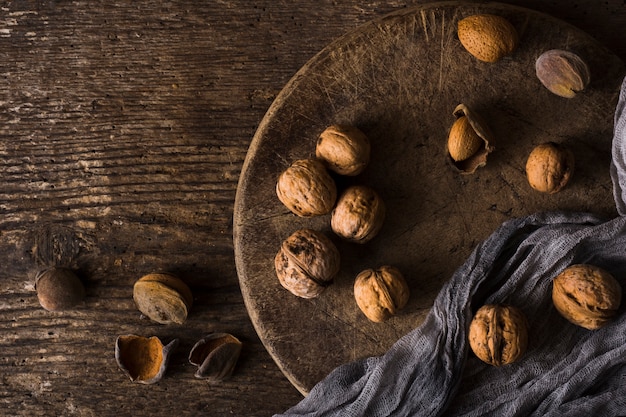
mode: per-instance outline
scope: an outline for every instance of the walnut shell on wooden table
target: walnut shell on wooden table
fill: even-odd
[[[552,194],[559,192],[566,186],[573,174],[575,165],[575,158],[573,152],[565,145],[553,142],[547,142],[539,145],[534,148],[529,155],[525,167],[527,179],[530,186],[534,189],[541,192]]]
[[[481,307],[475,314],[470,324],[469,331],[469,341],[470,347],[476,356],[484,362],[494,366],[501,366],[515,362],[525,353],[528,343],[528,324],[524,313],[516,307],[503,304],[488,304]]]
[[[327,214],[331,211],[335,204],[337,196],[336,184],[321,161],[314,159],[301,159],[295,161],[284,171],[279,176],[276,187],[276,193],[280,201],[292,212],[301,217],[309,217]]]
[[[314,298],[320,295],[332,282],[340,267],[340,253],[332,241],[323,233],[309,229],[300,229],[284,240],[274,260],[276,273],[281,285],[295,295],[302,298]]]
[[[385,217],[386,210],[384,202],[377,192],[369,186],[361,185],[356,185],[347,188],[340,196],[335,207],[332,211],[331,220],[331,229],[339,236],[349,241],[357,243],[365,243],[373,239],[379,232],[382,227]]]
[[[407,303],[409,298],[410,292],[408,285],[403,275],[399,269],[392,266],[386,265],[376,269],[367,269],[359,273],[356,278],[354,284],[354,294],[356,302],[358,306],[368,319],[374,322],[383,322],[399,312]]]
[[[608,323],[616,316],[621,303],[622,289],[618,281],[607,271],[597,266],[586,264],[576,264],[565,269],[553,279],[552,299],[555,307],[560,314],[569,321],[574,324],[590,330],[599,329]]]
[[[316,157],[324,162],[329,169],[341,175],[352,176],[358,175],[365,169],[369,162],[371,146],[368,138],[361,130],[354,126],[346,125],[331,125],[324,130],[320,135],[316,144]]]

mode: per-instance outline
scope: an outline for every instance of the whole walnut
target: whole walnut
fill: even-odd
[[[590,330],[601,328],[614,318],[621,303],[622,291],[620,284],[609,272],[597,266],[586,264],[576,264],[567,268],[558,275],[553,281],[552,299],[557,311],[565,318],[572,323]]]
[[[386,265],[376,269],[367,269],[359,273],[356,278],[354,284],[354,294],[356,302],[360,309],[368,319],[374,322],[382,322],[394,315],[406,305],[409,299],[410,291],[406,281],[404,277],[398,268]]]
[[[302,217],[308,217],[326,214],[330,212],[335,204],[337,196],[337,189],[334,181],[321,161],[314,159],[302,159],[295,161],[284,171],[280,174],[276,187],[276,192],[280,201],[295,214]]]
[[[338,235],[347,240],[358,243],[366,243],[376,236],[380,230],[384,221],[385,215],[385,206],[383,201],[376,191],[367,186],[361,185],[356,185],[347,188],[338,199],[335,207],[332,212],[331,219],[331,229]]]
[[[346,125],[331,125],[322,132],[317,140],[316,149],[316,157],[326,163],[328,169],[341,175],[354,176],[360,174],[368,164],[370,159],[370,143],[367,137],[361,130],[354,126]]]
[[[311,229],[300,229],[284,240],[275,258],[275,269],[281,285],[295,295],[304,298],[314,298],[320,295],[329,284],[340,269],[340,255],[338,249],[330,239],[322,233]]]
[[[526,317],[521,310],[511,305],[497,304],[488,304],[481,307],[476,313],[470,324],[469,333],[469,343],[472,350],[477,357],[490,365],[497,366],[509,364],[518,360],[526,352],[528,341],[528,325]]]
[[[525,167],[528,182],[532,188],[538,191],[550,194],[556,193],[562,190],[566,185],[573,174],[575,161],[572,151],[564,145],[552,142],[548,142],[539,145],[534,148],[529,155]]]

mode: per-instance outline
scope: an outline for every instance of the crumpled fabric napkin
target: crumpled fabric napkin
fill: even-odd
[[[369,416],[622,416],[626,415],[626,312],[623,306],[615,321],[598,330],[590,331],[567,322],[554,308],[551,299],[551,281],[559,272],[574,263],[589,263],[607,269],[626,289],[626,78],[622,86],[616,111],[610,170],[619,217],[608,221],[587,213],[546,212],[505,222],[487,239],[476,247],[472,254],[443,287],[424,323],[400,339],[383,356],[367,358],[340,366],[314,387],[306,398],[280,416]],[[471,353],[467,340],[467,329],[476,309],[486,303],[509,303],[522,309],[530,322],[528,351],[518,362],[497,368],[483,363]]]

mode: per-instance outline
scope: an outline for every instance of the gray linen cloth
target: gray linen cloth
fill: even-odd
[[[308,396],[281,416],[583,416],[626,416],[626,308],[622,307],[615,321],[599,330],[590,331],[569,323],[553,308],[551,297],[551,280],[567,266],[577,263],[590,263],[608,270],[626,289],[626,78],[623,83],[616,111],[611,165],[610,169],[619,217],[608,221],[586,213],[546,212],[504,222],[488,239],[478,245],[468,259],[454,274],[438,294],[431,311],[422,325],[400,339],[383,356],[366,358],[338,367],[312,389]],[[522,309],[530,322],[528,351],[518,362],[497,368],[483,363],[470,352],[467,340],[467,330],[475,309],[486,303],[509,303]]]

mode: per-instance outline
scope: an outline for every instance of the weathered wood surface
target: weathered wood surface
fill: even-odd
[[[66,2],[10,1],[0,3],[0,51],[1,55],[0,130],[0,400],[3,415],[38,415],[61,416],[210,415],[267,416],[293,405],[302,397],[277,367],[257,336],[243,302],[234,263],[232,215],[237,183],[251,139],[273,99],[300,67],[334,39],[368,21],[422,2],[376,1],[226,2],[146,1]],[[132,283],[143,274],[155,270],[174,271],[190,284],[196,298],[188,322],[182,326],[159,326],[142,319],[132,303]],[[584,30],[626,60],[625,7],[624,1],[535,1],[506,1],[550,14]],[[114,339],[125,332],[182,339],[165,378],[154,386],[133,385],[118,369],[113,359]],[[245,342],[242,357],[231,380],[214,387],[195,379],[186,355],[195,341],[208,331],[230,331]],[[32,280],[38,268],[50,263],[66,264],[76,270],[87,286],[87,300],[77,311],[49,314],[38,306]]]
[[[442,286],[480,242],[505,221],[540,211],[568,210],[593,212],[608,218],[616,216],[609,170],[614,108],[626,70],[622,61],[582,31],[544,14],[509,5],[446,2],[408,8],[363,26],[332,44],[304,66],[275,101],[254,138],[241,177],[234,213],[235,254],[244,299],[262,341],[294,385],[304,393],[337,366],[355,359],[383,354],[391,345],[422,322]],[[317,137],[328,126],[335,123],[359,126],[369,138],[373,150],[370,164],[362,174],[353,178],[334,176],[340,193],[351,183],[372,186],[385,202],[387,216],[380,233],[370,242],[361,245],[343,241],[330,231],[330,215],[308,218],[295,217],[275,196],[276,179],[292,161],[314,156]],[[300,228],[317,229],[334,239],[341,255],[341,268],[332,285],[313,301],[295,297],[279,285],[272,261],[283,240]],[[406,278],[412,296],[404,310],[383,324],[369,322],[354,302],[353,279],[360,271],[384,265],[396,265]],[[495,152],[488,157],[487,166],[470,175],[459,175],[446,156],[446,135],[455,118],[452,113],[461,102],[483,117],[494,136]],[[463,49],[455,34],[458,19],[482,12],[504,16],[518,29],[520,45],[512,55],[494,64],[481,63]],[[549,49],[568,49],[581,55],[589,65],[594,81],[585,92],[570,100],[551,94],[535,77],[535,60]],[[570,147],[576,159],[575,175],[565,190],[553,195],[538,193],[529,186],[525,173],[526,158],[535,146],[550,141]]]

